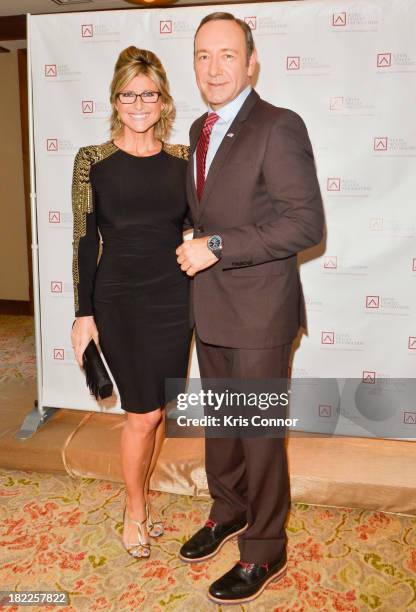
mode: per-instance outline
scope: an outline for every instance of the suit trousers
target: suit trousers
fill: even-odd
[[[276,438],[205,438],[205,460],[208,485],[213,502],[209,518],[222,525],[246,518],[249,527],[238,539],[241,561],[263,564],[279,559],[286,547],[287,541],[285,526],[290,503],[290,490],[285,437]],[[196,346],[201,378],[265,379],[276,378],[287,378],[291,344],[262,349],[252,349],[230,348],[207,344],[196,337]]]

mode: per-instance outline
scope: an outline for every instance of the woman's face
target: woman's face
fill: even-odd
[[[163,105],[160,95],[156,102],[144,101],[138,95],[136,101],[132,103],[122,103],[118,95],[116,105],[120,120],[126,128],[136,133],[143,133],[154,129],[155,124],[159,121]],[[136,75],[119,93],[125,94],[121,98],[128,101],[128,91],[137,94],[142,94],[143,92],[158,92],[159,90],[155,83],[147,76],[143,75]],[[150,93],[146,96],[151,99]],[[133,95],[130,99],[134,99]]]

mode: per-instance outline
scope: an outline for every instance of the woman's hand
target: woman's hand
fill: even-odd
[[[98,331],[93,316],[82,316],[75,319],[71,334],[71,339],[73,348],[77,362],[82,367],[83,363],[82,359],[85,349],[92,338],[98,346]]]

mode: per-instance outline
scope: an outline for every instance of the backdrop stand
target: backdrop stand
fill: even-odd
[[[37,398],[34,402],[33,408],[26,416],[19,430],[15,435],[16,439],[24,440],[30,437],[53,416],[58,408],[42,407],[42,383],[43,377],[40,314],[39,262],[38,228],[37,219],[36,185],[34,151],[33,101],[32,70],[30,36],[30,14],[27,14],[27,71],[28,93],[29,149],[30,181],[30,197],[32,240],[31,248],[32,256],[33,284],[34,317],[35,339],[36,371]]]
[[[33,436],[34,433],[43,425],[60,409],[51,407],[47,408],[45,406],[42,413],[39,409],[37,400],[34,401],[34,406],[30,412],[26,416],[19,430],[15,435],[16,438],[20,440],[25,440]]]

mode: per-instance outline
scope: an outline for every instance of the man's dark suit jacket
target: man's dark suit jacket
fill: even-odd
[[[201,341],[214,345],[242,348],[266,348],[291,342],[297,334],[300,325],[306,327],[304,299],[297,267],[297,253],[320,242],[323,234],[324,219],[320,191],[317,179],[312,149],[305,125],[296,113],[267,103],[253,90],[247,98],[224,138],[212,162],[207,176],[202,199],[198,201],[195,186],[193,156],[206,115],[196,120],[190,129],[190,160],[187,177],[187,194],[193,220],[195,238],[219,233],[223,239],[223,256],[219,262],[196,275],[192,284],[192,318]]]

